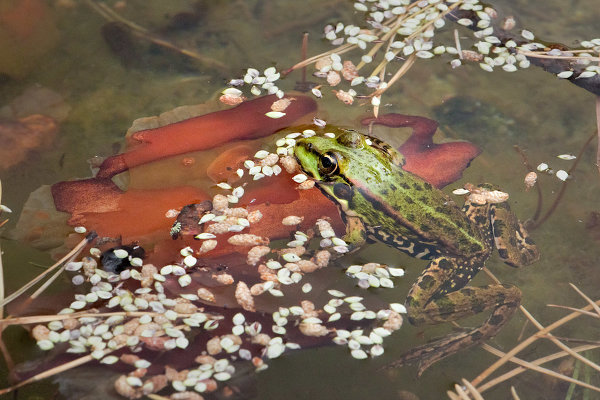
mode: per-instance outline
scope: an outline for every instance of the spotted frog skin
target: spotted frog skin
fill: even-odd
[[[524,266],[539,259],[538,250],[506,203],[481,205],[468,202],[461,209],[445,194],[417,176],[402,169],[403,156],[381,140],[350,130],[342,130],[333,137],[315,136],[298,140],[294,153],[304,172],[314,178],[320,190],[338,204],[347,228],[345,239],[352,250],[358,249],[369,239],[375,239],[417,258],[430,260],[427,267],[410,289],[405,302],[409,321],[414,325],[433,324],[456,320],[491,309],[492,313],[482,326],[469,331],[450,335],[411,350],[394,363],[395,366],[419,362],[419,374],[433,363],[462,349],[493,337],[510,318],[520,303],[521,293],[517,287],[504,284],[493,284],[480,287],[466,285],[483,266],[495,246],[502,260],[510,266]]]

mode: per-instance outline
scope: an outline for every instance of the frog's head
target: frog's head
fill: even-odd
[[[335,137],[320,136],[298,139],[294,151],[296,158],[304,172],[316,180],[320,188],[336,198],[347,197],[354,186],[366,187],[370,185],[384,182],[387,175],[393,173],[393,165],[401,165],[403,161],[402,156],[388,145],[379,140],[349,129],[341,131]]]

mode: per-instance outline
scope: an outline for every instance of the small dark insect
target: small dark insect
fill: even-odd
[[[207,200],[200,203],[187,205],[183,207],[172,227],[170,233],[172,238],[176,239],[183,235],[196,235],[202,232],[202,227],[198,225],[200,219],[203,214],[212,210],[212,202]]]
[[[102,253],[101,258],[102,267],[106,272],[119,273],[124,270],[132,267],[131,262],[131,258],[139,258],[143,259],[145,255],[145,250],[141,246],[132,244],[130,245],[125,245],[114,247]],[[115,250],[123,250],[127,252],[129,256],[122,258],[120,258],[116,255]]]

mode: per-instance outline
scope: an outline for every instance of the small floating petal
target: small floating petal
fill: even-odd
[[[568,178],[569,178],[569,174],[566,171],[562,170],[558,170],[556,173],[556,177],[561,180],[564,181]]]
[[[287,113],[276,111],[270,111],[265,114],[265,116],[270,117],[268,118],[276,119],[284,117],[286,114]]]

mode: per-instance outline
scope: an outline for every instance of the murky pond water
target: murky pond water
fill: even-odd
[[[2,239],[5,291],[11,294],[52,262],[49,242],[42,251],[29,242],[12,240],[16,221],[29,194],[43,185],[90,176],[89,158],[108,157],[121,151],[126,132],[136,118],[157,115],[179,106],[204,103],[201,114],[218,109],[218,98],[228,79],[241,76],[248,67],[285,69],[299,60],[302,32],[309,32],[308,56],[330,49],[322,35],[324,25],[341,21],[363,23],[350,2],[341,0],[273,1],[109,1],[105,5],[120,17],[145,29],[140,35],[129,35],[106,24],[114,15],[90,1],[0,0],[0,119],[13,121],[37,113],[52,115],[59,128],[52,138],[34,137],[34,149],[19,156],[18,150],[31,145],[23,139],[1,163],[2,203],[13,210]],[[533,216],[538,200],[536,190],[525,191],[523,179],[527,171],[514,147],[522,149],[533,166],[546,162],[555,170],[569,170],[574,161],[556,158],[560,154],[577,154],[596,127],[595,96],[536,68],[511,73],[482,71],[476,64],[451,69],[447,59],[420,60],[384,97],[380,111],[426,116],[441,123],[435,140],[469,140],[483,150],[464,173],[462,180],[445,188],[448,193],[465,183],[493,182],[510,194],[511,207],[523,221]],[[416,328],[407,323],[385,341],[385,354],[365,360],[353,360],[346,346],[329,346],[290,352],[269,362],[269,368],[257,374],[250,372],[232,382],[241,398],[347,399],[384,398],[446,398],[446,391],[462,378],[473,379],[497,358],[477,346],[438,362],[417,379],[415,367],[381,370],[409,348],[449,332],[450,325]],[[586,302],[568,285],[572,283],[593,299],[600,298],[598,198],[600,194],[594,143],[584,151],[560,205],[547,221],[531,233],[542,254],[540,261],[522,269],[509,268],[494,255],[485,264],[502,282],[517,285],[523,292],[523,305],[545,326],[568,313],[546,304],[582,307]],[[570,44],[600,36],[596,29],[599,13],[594,0],[580,0],[572,3],[558,2],[497,1],[492,5],[503,15],[514,15],[519,24],[545,40]],[[342,266],[375,261],[405,268],[405,276],[396,280],[394,290],[369,289],[370,295],[384,302],[403,302],[407,292],[427,263],[376,243],[358,253],[339,260],[312,280],[358,296],[362,292],[342,271]],[[106,398],[118,373],[105,368],[71,370],[59,376],[60,387],[49,380],[20,389],[18,398]],[[512,384],[523,399],[566,399],[569,385],[530,370],[484,393],[486,399],[507,399]],[[0,386],[9,387],[8,365],[45,357],[25,330],[11,326],[2,337],[14,360],[0,363]],[[370,112],[370,104],[348,107],[328,93],[318,103],[318,116],[333,125],[361,128],[359,120]],[[505,352],[536,331],[520,312],[489,344]],[[556,336],[598,341],[598,327],[590,317],[580,317],[561,327]],[[546,211],[561,190],[561,182],[555,176],[539,173]],[[559,350],[543,338],[519,355],[529,361]],[[562,363],[567,374],[596,385],[600,384],[597,371],[593,374],[580,364]],[[410,135],[410,131],[375,127],[374,133],[400,144]],[[175,185],[141,177],[144,173],[156,175],[161,167],[137,170],[136,184],[169,187]],[[146,39],[161,38],[202,55],[201,59],[190,57]],[[45,292],[49,296],[73,298],[67,277]],[[576,389],[571,398],[597,398],[597,392]],[[60,242],[70,229],[57,222],[55,240]],[[477,326],[482,316],[460,321],[462,326]],[[489,284],[490,279],[481,272],[473,282],[477,285]],[[300,80],[300,72],[293,72],[282,85],[294,86],[288,81]],[[90,391],[88,382],[96,377],[99,386]],[[585,355],[597,362],[598,350]],[[453,42],[451,29],[445,40]],[[275,297],[267,307],[276,308]]]

